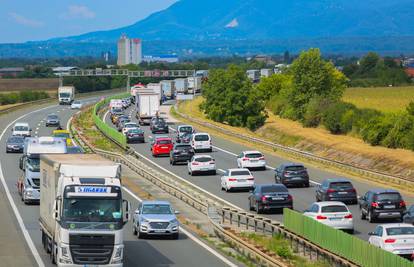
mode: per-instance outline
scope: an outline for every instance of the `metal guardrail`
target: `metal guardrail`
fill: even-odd
[[[293,157],[305,158],[309,160],[314,161],[343,170],[349,171],[356,174],[362,175],[368,179],[377,181],[380,180],[390,183],[398,185],[404,187],[414,188],[414,182],[405,177],[392,175],[377,171],[367,169],[353,165],[334,160],[329,159],[304,151],[294,148],[274,143],[250,136],[242,134],[236,133],[232,131],[218,126],[192,117],[186,114],[181,113],[178,109],[177,105],[175,105],[175,112],[180,116],[192,122],[196,123],[205,127],[212,128],[217,131],[225,134],[234,136],[241,139],[254,143],[271,147],[272,149],[279,150],[286,153],[295,156]]]
[[[269,233],[273,235],[281,235],[287,238],[293,246],[295,244],[297,248],[301,247],[304,254],[313,255],[317,258],[324,258],[340,266],[357,266],[348,260],[340,257],[328,251],[285,229],[280,222],[276,221],[232,207],[229,207],[228,203],[214,195],[209,193],[186,180],[177,176],[168,175],[150,167],[140,159],[141,155],[135,151],[128,150],[125,155],[108,151],[101,150],[93,147],[78,131],[75,135],[79,136],[83,143],[90,147],[96,153],[108,159],[125,165],[142,177],[150,181],[171,195],[176,197],[201,212],[209,216],[214,228],[215,232],[221,234],[224,240],[231,238],[233,243],[248,250],[252,247],[246,243],[236,239],[222,226],[225,224],[262,233]],[[250,253],[255,253],[255,257],[260,258],[262,263],[268,266],[284,266],[283,262],[269,263],[269,257],[264,257],[251,249]],[[220,221],[211,216],[211,210],[215,210],[217,215],[221,218]]]

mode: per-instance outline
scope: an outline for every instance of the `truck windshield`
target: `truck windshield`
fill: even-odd
[[[35,158],[29,157],[28,159],[27,157],[27,162],[29,170],[33,172],[40,172],[40,160],[39,158]]]
[[[59,96],[62,97],[66,98],[70,97],[71,94],[69,93],[60,93]]]
[[[63,204],[62,219],[68,222],[112,222],[119,223],[122,219],[122,204],[120,199],[116,198],[111,199],[105,198],[89,198],[82,197],[78,198],[65,198]]]

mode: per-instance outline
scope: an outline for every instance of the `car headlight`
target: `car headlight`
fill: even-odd
[[[146,219],[142,219],[141,222],[142,223],[146,223],[144,224],[150,223],[150,221]]]
[[[7,145],[8,148],[12,148],[14,146],[10,145]]]
[[[170,224],[178,224],[179,223],[177,219],[174,219],[170,221]]]

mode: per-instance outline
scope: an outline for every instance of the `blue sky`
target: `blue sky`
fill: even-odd
[[[132,24],[139,20],[144,18],[152,13],[166,8],[177,0],[85,0],[81,1],[59,0],[0,0],[0,43],[12,43],[39,40],[43,40],[55,37],[70,36],[97,30],[111,29]]]

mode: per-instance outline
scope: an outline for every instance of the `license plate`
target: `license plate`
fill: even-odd
[[[238,182],[246,182],[246,179],[238,179]]]
[[[201,168],[201,171],[207,171],[209,169],[207,168]]]
[[[338,194],[347,194],[347,192],[338,192]]]
[[[98,265],[84,265],[84,267],[98,267]]]
[[[154,232],[158,233],[162,233],[166,231],[162,230],[154,230]]]
[[[259,161],[257,160],[251,160],[251,162],[255,163]]]
[[[329,218],[329,219],[334,221],[335,220],[341,220],[341,218],[339,217],[332,217],[334,218]]]
[[[284,200],[284,198],[278,197],[272,197],[272,200]]]
[[[384,205],[384,208],[387,209],[394,209],[395,207],[395,205]]]
[[[296,177],[292,178],[292,180],[302,180],[302,178],[300,177]]]
[[[163,149],[168,149],[168,147],[160,147]]]

